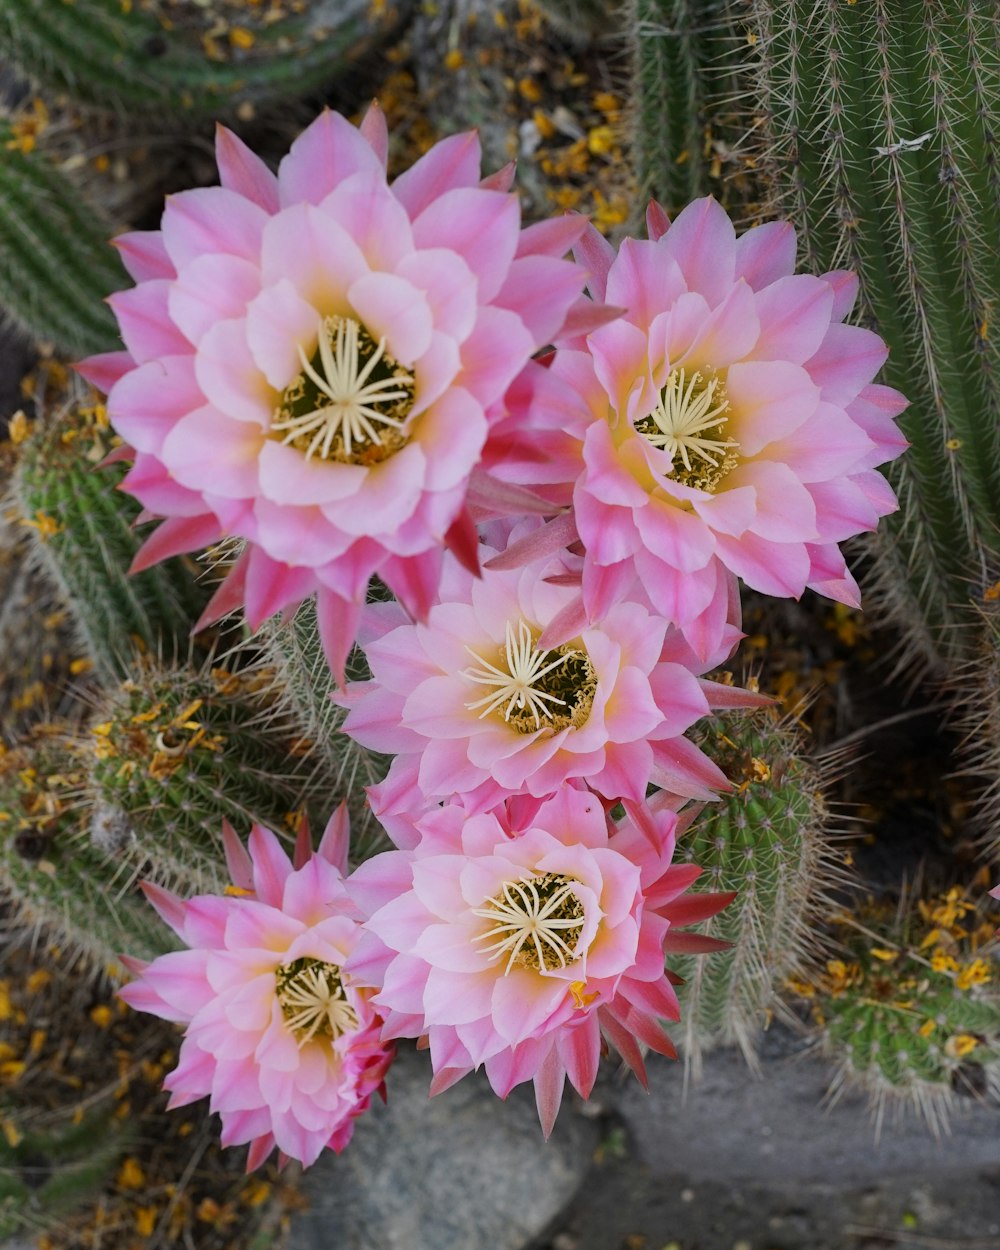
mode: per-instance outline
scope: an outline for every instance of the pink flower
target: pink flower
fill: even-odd
[[[274,1148],[308,1167],[328,1145],[339,1153],[351,1139],[354,1118],[367,1109],[373,1092],[384,1091],[384,1078],[394,1051],[380,1040],[381,1021],[372,1008],[370,992],[358,988],[343,967],[360,937],[359,914],[343,886],[348,834],[343,808],[331,821],[318,851],[310,855],[307,838],[297,846],[294,867],[271,832],[256,825],[250,834],[248,855],[230,828],[225,830],[226,852],[237,896],[198,896],[186,901],[148,882],[144,888],[150,902],[190,949],[164,955],[148,964],[126,958],[125,963],[139,978],[121,990],[121,997],[133,1007],[186,1025],[177,1068],[164,1080],[175,1108],[209,1095],[211,1110],[222,1117],[222,1145],[249,1144],[248,1171],[263,1162]]]
[[[698,679],[686,666],[664,659],[668,624],[638,602],[621,600],[595,625],[579,620],[566,643],[550,650],[539,641],[549,625],[579,601],[579,588],[561,583],[580,563],[568,554],[511,571],[485,571],[478,580],[453,559],[447,560],[440,601],[429,610],[426,624],[412,623],[397,603],[370,608],[363,644],[374,680],[351,684],[339,701],[350,709],[343,730],[366,747],[397,756],[374,801],[381,820],[399,810],[384,798],[391,791],[405,790],[404,810],[412,805],[411,788],[430,800],[463,794],[467,810],[484,810],[521,791],[542,798],[577,777],[606,799],[642,801],[650,783],[684,796],[708,799],[727,784],[724,774],[682,734],[716,705],[739,706],[767,702],[747,692]],[[530,520],[513,529],[513,541],[528,541],[539,529]],[[484,562],[497,553],[483,545]]]
[[[681,896],[700,870],[670,863],[679,822],[676,812],[636,810],[618,826],[611,825],[597,797],[568,785],[548,801],[514,800],[492,813],[470,816],[456,803],[430,813],[418,823],[414,849],[385,852],[354,872],[348,886],[369,917],[366,934],[347,967],[360,983],[380,987],[372,1000],[385,1016],[385,1037],[426,1035],[433,1069],[432,1094],[442,1091],[473,1069],[484,1066],[494,1091],[504,1098],[516,1084],[533,1079],[543,1128],[547,1136],[557,1116],[565,1075],[584,1098],[592,1090],[603,1042],[615,1048],[645,1084],[641,1045],[670,1056],[675,1053],[658,1020],[679,1018],[677,999],[664,968],[664,950],[718,950],[722,944],[693,935],[675,934],[670,926],[698,921],[720,909],[732,895]]]
[[[273,175],[234,135],[220,127],[216,148],[222,184],[169,197],[159,231],[125,234],[116,244],[137,286],[110,297],[127,351],[84,361],[81,372],[108,391],[108,411],[115,429],[134,451],[135,463],[124,484],[153,516],[166,518],[145,545],[136,568],[233,535],[246,549],[204,619],[208,622],[242,604],[252,625],[318,591],[320,626],[332,667],[341,672],[370,576],[376,571],[417,617],[424,614],[436,587],[442,543],[467,552],[472,528],[466,495],[507,389],[532,354],[563,330],[572,305],[586,322],[582,269],[560,257],[582,233],[583,223],[565,219],[521,229],[518,201],[509,191],[512,167],[480,183],[480,148],[475,132],[445,138],[390,185],[386,178],[387,133],[383,116],[374,106],[358,129],[328,110],[305,130]]]
[[[721,571],[728,568],[760,592],[797,597],[807,587],[854,605],[858,590],[836,545],[897,507],[893,493],[875,466],[898,455],[907,445],[892,422],[906,404],[900,393],[871,382],[887,356],[883,341],[871,331],[843,324],[858,291],[855,275],[840,271],[820,277],[794,274],[795,234],[788,223],[765,224],[737,237],[726,214],[713,199],[701,199],[685,208],[670,227],[657,205],[650,207],[650,241],[626,239],[617,254],[591,229],[577,251],[592,273],[591,292],[627,313],[557,355],[533,408],[538,439],[564,459],[560,466],[551,459],[537,478],[572,480],[576,525],[587,551],[583,585],[589,619],[596,619],[637,579],[660,613],[684,628],[718,598]],[[554,391],[565,396],[558,414],[551,401]],[[565,439],[567,433],[576,439],[576,461]]]

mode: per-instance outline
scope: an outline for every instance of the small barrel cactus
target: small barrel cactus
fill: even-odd
[[[704,870],[698,886],[710,891],[736,891],[736,899],[700,928],[702,933],[732,943],[732,948],[702,957],[675,957],[670,966],[686,980],[679,989],[685,1053],[695,1075],[700,1072],[702,1053],[717,1044],[738,1044],[750,1064],[754,1066],[759,1035],[777,1004],[784,979],[805,973],[816,957],[814,925],[843,879],[835,846],[831,844],[831,818],[826,798],[829,781],[824,765],[808,759],[794,725],[768,710],[756,713],[719,715],[704,724],[699,743],[731,778],[734,791],[704,809],[679,845],[679,853]]]
[[[940,896],[925,900],[905,898],[898,908],[872,903],[855,917],[843,916],[838,928],[844,954],[827,962],[823,973],[789,983],[791,989],[809,1001],[821,1049],[840,1062],[830,1093],[834,1098],[842,1087],[857,1085],[869,1092],[878,1123],[887,1107],[913,1106],[935,1130],[942,1126],[959,1088],[980,1092],[987,1086],[1000,1086],[1000,998],[992,923],[978,916],[976,905],[956,886]]]

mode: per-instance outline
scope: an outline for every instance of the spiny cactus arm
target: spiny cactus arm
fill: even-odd
[[[41,154],[21,152],[7,127],[0,126],[0,303],[5,313],[34,337],[51,342],[69,353],[82,355],[111,349],[120,344],[115,320],[103,298],[124,284],[125,273],[108,242],[113,228],[82,200],[78,188]]]
[[[125,675],[136,647],[166,656],[187,654],[189,632],[207,598],[189,563],[177,558],[130,577],[127,571],[142,542],[132,527],[139,510],[134,500],[115,488],[123,473],[118,465],[97,470],[87,452],[95,447],[92,430],[78,405],[70,410],[69,419],[51,430],[39,429],[23,446],[13,482],[14,505],[32,539],[34,558],[63,592],[99,674],[107,679]]]
[[[1000,552],[1000,426],[996,394],[1000,371],[989,331],[989,309],[1000,287],[1000,272],[993,242],[1000,219],[996,205],[997,130],[987,102],[1000,88],[995,48],[1000,18],[964,1],[896,7],[884,3],[811,5],[794,0],[754,0],[751,19],[758,55],[760,99],[770,148],[764,155],[772,178],[776,207],[794,217],[810,266],[820,271],[846,264],[861,274],[862,310],[891,346],[886,378],[910,396],[912,406],[901,422],[912,448],[889,472],[902,504],[877,537],[876,572],[885,590],[904,571],[894,617],[904,623],[913,600],[923,605],[916,634],[929,629],[940,657],[963,652],[965,607]],[[927,642],[911,637],[914,650]]]
[[[0,29],[10,54],[20,67],[50,89],[65,92],[86,104],[151,113],[166,108],[191,114],[210,115],[233,110],[242,102],[262,103],[298,97],[329,81],[366,51],[378,34],[395,25],[406,0],[388,8],[386,19],[375,19],[368,2],[345,4],[328,27],[319,29],[308,18],[290,18],[261,30],[252,47],[239,61],[211,60],[198,39],[160,24],[136,4],[127,11],[119,0],[76,0],[71,4],[46,0],[0,0]]]

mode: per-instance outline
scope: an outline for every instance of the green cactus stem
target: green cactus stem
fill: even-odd
[[[185,895],[223,890],[230,882],[220,842],[224,819],[243,831],[254,821],[291,836],[299,814],[303,776],[311,766],[293,726],[274,708],[269,692],[273,680],[269,673],[217,666],[199,671],[165,668],[147,662],[136,667],[131,678],[101,697],[82,753],[87,762],[87,788],[92,843],[138,874]]]
[[[757,1042],[773,1011],[781,1006],[778,996],[784,980],[810,969],[816,955],[815,923],[832,905],[831,894],[843,885],[843,873],[831,834],[831,819],[826,797],[831,767],[808,759],[795,726],[768,710],[747,715],[729,714],[712,717],[702,728],[700,743],[734,783],[734,792],[707,806],[678,845],[678,855],[704,869],[695,889],[738,892],[733,902],[699,928],[702,933],[732,943],[731,949],[700,957],[672,957],[670,967],[686,980],[679,988],[685,1057],[696,1079],[700,1073],[703,1053],[717,1045],[739,1045],[750,1066],[756,1066]]]
[[[0,304],[9,317],[31,335],[75,356],[115,349],[120,343],[114,317],[103,298],[125,284],[125,273],[108,241],[114,228],[81,197],[80,189],[39,151],[24,152],[8,126],[0,127],[0,229]],[[58,2],[49,12],[71,11],[70,7]]]
[[[131,577],[127,571],[143,540],[132,527],[140,509],[133,499],[116,489],[125,471],[118,465],[98,469],[95,464],[110,447],[102,405],[76,402],[69,405],[62,419],[48,427],[41,425],[23,445],[11,489],[20,524],[32,544],[32,558],[63,595],[79,628],[81,641],[101,678],[113,680],[128,672],[130,658],[137,650],[168,658],[189,653],[189,633],[207,598],[194,565],[186,559],[171,560]]]
[[[652,195],[673,215],[694,198],[711,192],[726,203],[731,197],[721,175],[739,135],[734,125],[733,104],[741,91],[738,78],[742,50],[731,14],[723,0],[631,0],[628,16],[633,66],[633,133],[632,150],[642,205]]]
[[[346,713],[332,701],[337,686],[325,660],[318,631],[314,601],[307,601],[288,622],[276,618],[266,623],[258,637],[274,676],[274,695],[283,713],[300,728],[303,741],[309,744],[310,767],[305,792],[320,795],[326,814],[339,802],[346,800],[352,821],[351,854],[355,864],[388,847],[389,843],[367,804],[363,788],[383,779],[389,760],[363,748],[339,730]],[[348,679],[356,680],[369,676],[362,653],[356,649],[348,665]]]
[[[128,871],[123,873],[121,859],[91,846],[82,768],[76,754],[67,748],[75,727],[65,724],[36,726],[21,746],[0,753],[0,895],[12,909],[22,931],[37,929],[50,934],[60,943],[69,958],[82,960],[87,967],[100,973],[115,968],[121,951],[147,960],[171,948],[170,936],[156,919]]]
[[[827,961],[825,971],[791,987],[809,1002],[817,1034],[817,1046],[840,1063],[829,1094],[834,1099],[845,1086],[867,1089],[879,1124],[887,1108],[913,1107],[936,1132],[944,1126],[958,1087],[978,1093],[1000,1085],[1000,995],[993,922],[977,914],[977,906],[957,887],[927,901],[906,896],[897,908],[871,903],[855,917],[843,916],[839,927],[843,956]]]
[[[213,116],[234,111],[241,105],[262,105],[300,97],[333,81],[397,26],[408,5],[403,0],[387,5],[381,18],[368,0],[311,5],[309,12],[251,30],[238,26],[228,38],[228,51],[182,21],[177,24],[159,21],[138,4],[125,6],[118,0],[56,0],[0,0],[0,30],[7,53],[22,69],[51,91],[66,93],[81,103],[133,113]]]
[[[773,214],[790,216],[798,230],[803,262],[814,273],[847,266],[861,275],[861,317],[881,334],[891,349],[884,379],[906,393],[912,404],[899,424],[912,446],[888,474],[900,498],[901,512],[884,520],[870,545],[869,602],[900,628],[906,641],[901,666],[942,671],[974,650],[976,629],[967,605],[996,580],[1000,566],[1000,339],[995,326],[1000,286],[1000,17],[995,6],[968,0],[869,1],[753,0],[747,13],[757,58],[758,111],[763,118],[761,164],[770,177]]]

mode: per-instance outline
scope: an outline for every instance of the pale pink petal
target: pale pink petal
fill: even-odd
[[[185,337],[170,319],[167,304],[172,283],[166,279],[151,279],[138,286],[109,296],[107,301],[118,320],[122,338],[128,351],[139,364],[163,357],[183,354],[192,350]]]
[[[368,172],[384,176],[384,167],[366,138],[345,118],[327,108],[295,141],[279,165],[278,174],[280,201],[285,206],[304,203],[317,205],[342,181],[359,172]]]
[[[191,343],[196,345],[215,322],[241,316],[260,288],[259,272],[256,265],[240,257],[221,254],[206,254],[191,262],[171,285],[168,298],[169,316]]]
[[[742,278],[755,290],[761,290],[776,281],[793,273],[795,265],[796,247],[795,230],[789,222],[768,222],[744,232],[736,241],[736,259],[735,278]]]
[[[262,231],[268,218],[264,210],[244,196],[223,187],[208,187],[182,192],[168,197],[162,221],[163,243],[177,271],[201,255],[217,253],[230,254],[254,261],[259,254]]]
[[[480,300],[484,303],[493,300],[501,288],[517,249],[520,217],[518,202],[513,196],[471,188],[458,188],[444,193],[427,206],[414,221],[414,241],[419,248],[446,247],[460,254],[478,279]]]
[[[481,152],[478,135],[474,130],[447,137],[435,145],[392,183],[392,192],[414,220],[430,205],[451,190],[475,186],[479,181]]]
[[[724,298],[735,277],[736,236],[730,218],[714,199],[708,197],[694,201],[682,210],[658,244],[667,256],[677,263],[690,290],[700,292],[712,306]]]
[[[252,201],[268,213],[274,214],[279,208],[277,178],[258,156],[250,150],[240,138],[221,124],[216,124],[215,151],[222,186]]]
[[[159,230],[126,232],[111,240],[129,274],[137,283],[156,278],[173,278],[177,274],[164,245],[162,234]]]

